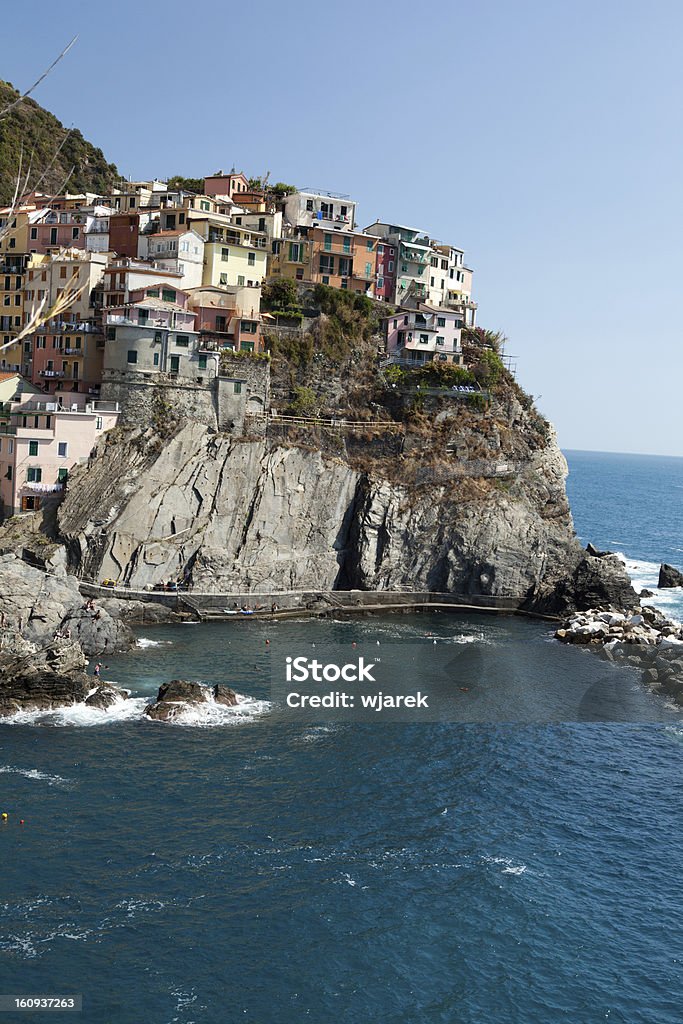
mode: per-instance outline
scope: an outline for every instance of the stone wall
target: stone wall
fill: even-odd
[[[270,403],[270,366],[268,362],[222,355],[221,376],[201,384],[189,378],[158,374],[152,379],[142,373],[107,371],[103,378],[101,396],[104,401],[118,402],[121,412],[119,423],[124,426],[136,427],[152,425],[163,433],[184,420],[192,420],[208,427],[239,436],[244,432],[245,414],[258,415],[268,411]]]

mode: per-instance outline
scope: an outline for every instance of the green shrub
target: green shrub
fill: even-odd
[[[303,386],[296,386],[294,389],[294,398],[287,409],[288,414],[299,416],[314,416],[318,409],[319,402],[315,393],[311,388]]]
[[[290,278],[279,277],[272,280],[264,285],[262,289],[262,303],[264,307],[274,311],[293,310],[297,312],[301,311],[298,296],[298,290],[296,282]]]

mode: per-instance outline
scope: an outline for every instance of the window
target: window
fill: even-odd
[[[176,355],[172,355],[170,358],[170,371],[172,374],[176,374],[179,372],[180,364],[180,357]]]
[[[153,365],[156,367],[160,366],[159,365],[159,353],[155,352],[153,356]]]
[[[102,430],[103,428],[103,419],[101,416],[97,416],[95,426],[96,426],[96,430]]]
[[[384,286],[384,278],[380,276],[378,276],[377,281],[377,285],[378,289],[382,289]]]
[[[407,325],[409,321],[409,319],[408,315],[405,315],[403,321],[405,325]]]
[[[372,276],[372,267],[371,263],[367,262],[365,265],[365,277],[368,278]]]
[[[374,242],[372,240],[368,240],[366,244],[366,247],[368,251],[372,251],[373,249]]]
[[[154,332],[154,343],[161,343],[162,341],[162,332],[158,330]]]
[[[446,326],[446,318],[441,316],[437,317],[437,327],[438,327],[442,328]]]
[[[68,475],[68,470],[66,467],[58,468],[58,482],[62,483],[66,482]]]
[[[245,279],[244,275],[238,275],[237,285],[241,287],[245,285]]]
[[[130,364],[136,364],[138,360],[138,354],[136,350],[128,350],[127,355],[127,362]]]
[[[335,257],[331,255],[320,254],[320,272],[324,274],[333,274],[335,271]]]
[[[432,277],[430,279],[430,287],[434,287],[435,283],[435,279],[436,278]]]
[[[329,276],[323,274],[322,279],[322,283],[326,285],[329,285]]]
[[[37,483],[41,481],[42,477],[42,469],[38,467],[29,467],[27,470],[27,474],[26,476],[27,482]]]
[[[8,465],[6,474],[6,478],[10,481],[12,480],[13,476],[13,467],[10,465]]]
[[[30,239],[32,240],[36,240],[38,235],[37,228],[33,226],[30,230]]]
[[[219,284],[222,286],[227,286],[227,273],[221,273],[219,279]]]
[[[248,265],[250,266],[254,266],[255,264],[255,253],[249,251],[248,256]]]
[[[200,202],[200,209],[204,211],[210,211],[210,204],[207,200],[203,200],[201,201]]]
[[[58,456],[61,458],[66,458],[68,454],[68,442],[58,442]]]
[[[419,340],[420,344],[428,344],[429,340],[429,335],[427,334],[422,334],[422,332],[419,336]]]
[[[343,240],[343,250],[346,254],[351,252],[351,239],[346,236]]]
[[[340,214],[343,216],[347,216],[347,210],[348,210],[347,206],[341,204],[340,209]]]
[[[39,444],[37,440],[30,440],[29,443],[29,457],[36,457],[38,454],[38,444]]]
[[[327,251],[331,251],[332,247],[332,234],[324,234],[324,249]]]
[[[189,337],[184,335],[177,335],[175,343],[177,347],[189,348]]]
[[[46,349],[46,336],[38,336],[36,339],[36,349]]]
[[[221,261],[225,262],[228,261],[229,257],[230,250],[227,248],[223,247],[221,250]]]
[[[134,197],[130,197],[129,204],[130,209],[135,208],[136,204],[136,200]]]
[[[79,229],[78,227],[74,227],[73,229],[72,227],[72,239],[78,239],[79,235]]]
[[[233,393],[236,394],[241,394],[242,390],[242,383],[240,382],[234,382],[233,387]]]
[[[445,342],[445,338],[442,336],[437,336],[436,341],[436,345],[439,346],[444,346]]]
[[[207,367],[207,354],[200,354],[198,358],[198,368],[201,370],[205,370]]]
[[[310,212],[311,211],[313,211],[313,200],[311,199],[307,199],[306,204],[306,210]]]
[[[430,261],[432,267],[438,268],[438,258],[432,257]]]
[[[302,243],[289,242],[289,262],[303,262],[304,256],[304,247]]]
[[[448,261],[443,259],[440,261],[441,269],[444,270],[448,270]]]
[[[147,297],[154,297],[158,298],[159,296],[159,289],[157,288],[149,288],[151,289],[147,289],[146,293]]]
[[[106,340],[110,341],[114,341],[116,337],[116,331],[115,327],[108,326],[106,330]]]
[[[177,294],[175,290],[171,289],[162,288],[162,297],[163,301],[175,303],[177,298]]]

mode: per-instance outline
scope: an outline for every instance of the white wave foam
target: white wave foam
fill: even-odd
[[[253,698],[248,696],[237,694],[240,703],[234,706],[227,706],[208,699],[205,703],[190,706],[179,714],[166,724],[204,728],[236,725],[251,721],[269,712],[273,706],[270,702]]]
[[[51,775],[40,771],[36,769],[23,769],[18,767],[6,765],[7,766],[0,766],[0,773],[11,774],[17,774],[29,779],[47,782],[48,786],[59,785],[67,786],[71,784],[73,780],[68,780],[56,775]]]
[[[160,641],[144,637],[139,637],[136,642],[136,646],[144,649],[152,647],[168,646],[172,645],[172,641],[168,640]]]
[[[78,727],[89,727],[140,718],[148,701],[144,698],[119,699],[118,701],[107,709],[94,708],[82,703],[50,711],[21,711],[11,716],[0,719],[1,724],[14,725],[45,725],[61,727],[67,726]]]
[[[517,876],[524,874],[528,869],[526,864],[515,864],[510,858],[504,857],[493,857],[485,856],[481,859],[486,863],[497,865],[503,865],[501,869],[501,874],[511,874]]]

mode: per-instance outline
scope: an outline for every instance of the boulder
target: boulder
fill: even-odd
[[[183,680],[174,680],[160,686],[156,701],[146,707],[144,713],[148,717],[158,721],[172,721],[186,711],[205,703],[212,702],[226,706],[235,706],[240,702],[236,693],[228,686],[221,684],[212,687],[195,682],[191,682]]]
[[[593,544],[589,542],[586,546],[586,553],[592,557],[596,557],[601,558],[613,554],[613,552],[607,551],[601,551],[596,548]]]
[[[668,564],[662,563],[660,567],[658,585],[658,589],[663,589],[674,588],[683,586],[683,575],[680,571]]]
[[[216,703],[228,706],[236,706],[239,702],[237,695],[231,688],[223,684],[218,684],[213,689],[213,697]]]
[[[106,684],[99,687],[85,699],[85,704],[90,707],[93,707],[104,710],[116,704],[123,699],[127,699],[128,694],[110,684]]]
[[[650,598],[654,596],[653,592],[649,590],[644,588],[645,589],[641,589],[640,594],[639,593],[640,598]]]

